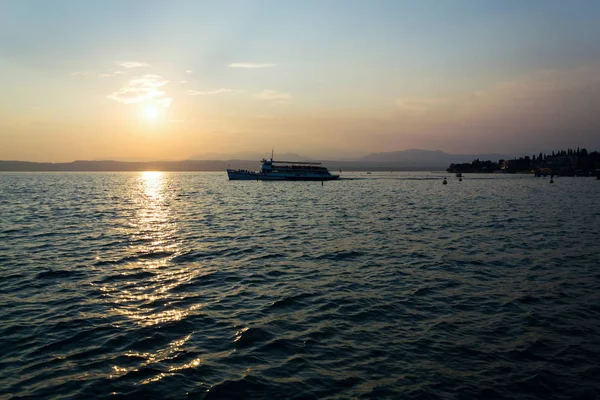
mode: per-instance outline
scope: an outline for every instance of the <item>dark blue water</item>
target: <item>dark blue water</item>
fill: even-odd
[[[441,185],[441,174],[419,173],[344,174],[349,179],[332,182],[228,182],[224,173],[8,174],[0,174],[0,398],[306,398],[595,398],[600,390],[600,182],[586,178],[557,178],[552,186],[547,179],[524,176],[467,175],[462,183],[451,177],[448,185]]]

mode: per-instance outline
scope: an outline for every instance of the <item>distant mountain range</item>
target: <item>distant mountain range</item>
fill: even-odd
[[[410,150],[376,153],[371,153],[361,158],[361,161],[365,162],[390,163],[402,165],[410,169],[422,169],[426,170],[435,169],[446,169],[452,163],[456,163],[471,162],[476,159],[497,161],[501,159],[509,159],[515,156],[512,156],[494,153],[486,154],[451,154],[436,150],[408,149]]]
[[[228,154],[206,153],[201,155],[193,156],[190,160],[178,161],[129,162],[123,161],[77,161],[66,163],[43,163],[19,161],[0,161],[0,171],[145,171],[149,170],[172,171],[223,171],[227,168],[258,170],[260,159],[271,156],[257,153],[244,153]],[[423,170],[445,170],[452,163],[471,162],[475,159],[497,161],[501,159],[509,159],[515,157],[501,154],[450,154],[440,151],[413,149],[401,151],[376,153],[369,154],[357,160],[345,161],[322,161],[324,165],[333,170],[402,170],[410,171]],[[275,156],[275,160],[296,161],[307,161],[312,159],[293,153],[283,153]]]
[[[209,152],[189,157],[189,160],[258,160],[271,157],[271,153],[246,152],[228,153],[219,153]],[[295,153],[291,153],[275,153],[275,160],[309,161],[312,159]]]

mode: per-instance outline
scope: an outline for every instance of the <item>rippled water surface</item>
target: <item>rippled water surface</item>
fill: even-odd
[[[343,173],[345,179],[332,182],[228,182],[224,173],[75,173],[49,174],[5,173],[0,175],[0,393],[2,398],[367,398],[595,398],[600,390],[600,182],[590,178],[557,178],[552,186],[546,179],[527,176],[467,175],[462,183],[451,177],[444,186],[438,173]]]

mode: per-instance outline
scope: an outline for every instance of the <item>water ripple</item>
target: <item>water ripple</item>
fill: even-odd
[[[320,398],[594,398],[599,393],[597,360],[600,356],[600,257],[600,214],[596,211],[600,188],[593,179],[561,178],[554,185],[528,176],[472,175],[460,183],[451,179],[446,186],[436,174],[343,174],[348,178],[323,185],[310,183],[227,182],[223,174],[203,173],[0,174],[0,337],[0,398]]]

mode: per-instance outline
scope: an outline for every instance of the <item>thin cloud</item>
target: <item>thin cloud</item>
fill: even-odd
[[[421,132],[429,140],[435,140],[452,148],[456,142],[465,143],[485,142],[501,151],[511,147],[506,143],[515,143],[535,147],[542,143],[546,146],[569,146],[568,141],[588,141],[597,134],[597,127],[600,123],[597,110],[600,106],[600,63],[592,63],[571,68],[549,69],[534,71],[511,80],[496,82],[468,93],[457,93],[449,99],[429,98],[405,98],[395,101],[400,113],[397,120],[415,132]],[[454,142],[445,140],[450,136]],[[412,121],[407,115],[415,117]]]
[[[540,70],[518,79],[498,83],[492,87],[485,90],[476,91],[473,96],[479,99],[501,99],[508,103],[515,103],[515,100],[524,101],[528,101],[535,104],[539,101],[548,97],[548,96],[566,91],[579,90],[600,84],[600,63],[588,64],[573,68],[548,70]]]
[[[277,101],[281,102],[286,101],[291,99],[291,95],[288,93],[284,93],[273,90],[266,89],[256,95],[256,97],[262,100]]]
[[[149,64],[143,62],[133,61],[115,61],[115,65],[116,64],[121,67],[129,69],[134,68],[149,67]]]
[[[194,71],[190,70],[187,70],[185,72],[188,74],[190,74]]]
[[[245,62],[241,63],[233,63],[229,64],[229,68],[244,68],[249,69],[268,68],[272,68],[277,67],[277,64],[271,63],[250,63]]]
[[[111,73],[103,73],[98,76],[102,77],[111,77],[123,74],[123,71],[115,71]]]
[[[437,108],[444,105],[449,104],[450,100],[445,98],[405,98],[396,100],[396,105],[403,111],[409,114],[416,115],[422,115],[433,109]]]
[[[174,100],[170,97],[167,97],[157,100],[157,104],[161,105],[166,108],[169,108],[171,105],[173,101]]]
[[[557,124],[563,124],[567,121],[575,126],[583,126],[583,123],[573,122],[567,119],[574,115],[578,115],[581,121],[594,119],[598,112],[589,112],[590,107],[596,107],[600,98],[600,63],[592,63],[571,68],[538,70],[512,80],[502,81],[481,89],[453,99],[455,106],[454,114],[456,118],[464,122],[502,126],[506,126],[507,121],[518,121],[523,126],[526,122],[530,126],[544,126],[551,130],[557,131]]]
[[[172,102],[172,98],[168,97],[165,97],[166,93],[162,88],[170,82],[164,79],[159,75],[147,74],[142,76],[130,79],[126,85],[109,95],[108,98],[126,104],[133,104],[151,100],[155,100],[159,104],[165,107],[169,107]]]
[[[240,91],[238,90],[222,88],[218,88],[220,89],[217,89],[205,91],[187,90],[185,94],[197,96],[196,95],[202,96],[209,95],[215,95],[229,93],[237,93]]]

